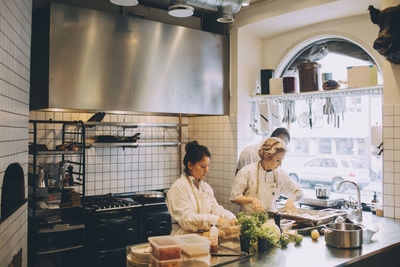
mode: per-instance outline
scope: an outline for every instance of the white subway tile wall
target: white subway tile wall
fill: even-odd
[[[238,206],[230,202],[229,198],[237,164],[237,118],[234,114],[230,116],[213,116],[189,118],[189,141],[197,140],[199,144],[207,146],[211,154],[210,168],[205,181],[213,188],[215,196],[219,204],[235,213],[238,213]]]
[[[400,218],[400,104],[385,104],[383,107],[383,141],[384,145],[383,160],[384,158],[383,167],[384,171],[383,184],[383,193],[384,215],[385,217],[396,218]]]
[[[131,136],[140,132],[139,147],[133,148],[111,147],[105,144],[101,147],[93,147],[86,150],[86,195],[97,195],[111,193],[120,193],[169,188],[179,175],[179,161],[179,146],[158,146],[150,147],[140,146],[140,143],[151,142],[178,142],[179,136],[179,127],[149,127],[125,128],[118,126],[97,126],[87,129],[87,141],[92,143],[97,135]],[[106,114],[102,122],[121,122],[153,124],[168,123],[179,124],[179,118],[172,116],[145,116],[137,114],[132,115]],[[62,137],[61,125],[46,124],[38,126],[38,143],[45,144],[50,148],[62,143]],[[84,113],[69,113],[32,111],[29,119],[36,120],[47,119],[60,120],[79,120],[86,121],[94,114]],[[39,162],[61,162],[61,156],[47,157],[39,158]],[[182,142],[186,142],[188,134],[188,126],[181,127],[182,135]],[[188,118],[182,118],[182,124],[188,124]],[[80,158],[72,158],[76,162]],[[79,192],[79,186],[75,189]]]
[[[21,165],[24,171],[25,179],[25,196],[27,196],[28,140],[29,97],[30,65],[31,25],[32,0],[9,0],[7,1],[0,1],[0,192],[2,187],[5,170],[9,164],[17,162]],[[12,215],[7,220],[0,222],[0,266],[7,266],[11,261],[13,256],[22,248],[22,265],[27,267],[27,205],[23,205]]]

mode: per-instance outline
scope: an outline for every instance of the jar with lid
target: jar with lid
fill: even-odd
[[[299,72],[299,84],[300,92],[316,91],[321,90],[321,80],[320,69],[321,65],[316,62],[312,62],[308,60],[306,62],[300,63],[300,64],[296,66]]]

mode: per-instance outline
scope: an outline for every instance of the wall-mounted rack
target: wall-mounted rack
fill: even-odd
[[[328,97],[343,96],[353,96],[374,95],[378,95],[383,94],[383,85],[378,85],[376,86],[361,88],[336,89],[320,91],[305,92],[299,93],[294,93],[275,95],[263,95],[255,96],[251,98],[250,102],[260,102],[268,100],[275,100],[281,102],[287,100],[296,100],[319,99],[323,99]]]
[[[167,123],[157,123],[153,124],[145,123],[138,123],[120,122],[85,122],[85,126],[109,126],[122,127],[129,128],[148,127],[182,127],[187,126],[187,124]]]

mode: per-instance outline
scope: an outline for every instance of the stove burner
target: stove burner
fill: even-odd
[[[96,211],[103,211],[121,209],[133,207],[138,207],[141,205],[140,204],[128,198],[120,198],[114,197],[110,194],[108,195],[94,196],[90,196],[85,198],[85,207],[89,209],[92,209]]]

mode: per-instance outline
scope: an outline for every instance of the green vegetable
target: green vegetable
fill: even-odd
[[[297,234],[294,238],[296,244],[300,244],[302,242],[303,238],[303,236],[299,234]]]
[[[280,239],[280,242],[282,246],[287,246],[289,244],[290,240],[290,239],[289,235],[285,234],[283,234]]]

